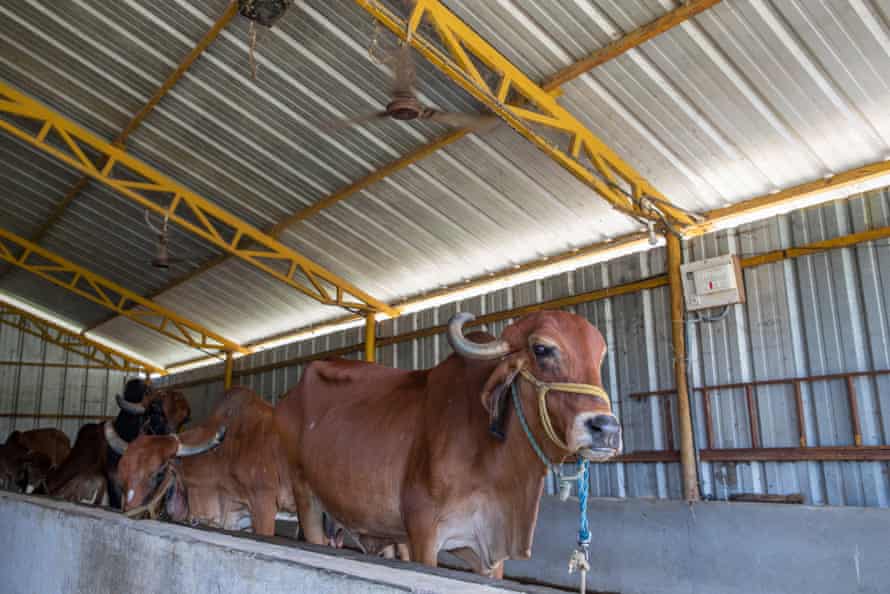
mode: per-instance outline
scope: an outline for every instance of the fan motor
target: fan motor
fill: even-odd
[[[286,11],[294,0],[238,0],[239,12],[241,15],[262,25],[270,28]]]

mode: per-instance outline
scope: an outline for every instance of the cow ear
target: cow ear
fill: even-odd
[[[511,357],[501,362],[490,375],[481,394],[482,405],[489,414],[489,431],[497,438],[502,441],[506,438],[506,419],[510,394],[510,389],[521,367],[521,361]]]

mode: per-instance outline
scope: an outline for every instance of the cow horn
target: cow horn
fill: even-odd
[[[465,312],[458,312],[451,317],[448,324],[447,337],[452,349],[461,356],[471,359],[490,360],[502,357],[512,350],[507,342],[499,339],[486,343],[476,343],[469,340],[463,335],[463,325],[476,319],[473,314]]]
[[[204,453],[216,447],[221,444],[225,437],[227,429],[227,426],[221,426],[217,431],[209,440],[202,444],[194,445],[189,445],[181,443],[180,441],[176,456],[179,457],[183,457],[196,455]]]
[[[131,414],[140,415],[145,414],[146,410],[142,405],[136,403],[132,403],[122,398],[120,394],[116,394],[116,400],[118,405],[120,409],[126,412]]]
[[[118,455],[123,455],[129,445],[125,440],[120,437],[114,428],[112,421],[106,421],[104,424],[104,432],[107,443]]]

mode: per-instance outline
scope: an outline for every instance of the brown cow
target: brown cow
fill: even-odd
[[[57,428],[40,428],[26,431],[15,431],[7,438],[7,443],[15,442],[29,451],[42,453],[47,456],[52,466],[57,466],[69,455],[71,448],[70,440],[66,434]]]
[[[60,466],[52,470],[47,478],[47,488],[50,495],[72,501],[96,504],[107,503],[118,490],[114,480],[117,455],[109,449],[105,436],[104,423],[89,423],[80,428],[70,454]],[[130,402],[125,398],[117,397],[121,411],[113,423],[130,441],[142,432],[175,432],[188,420],[190,408],[182,393],[177,391],[157,390],[141,394],[141,402]],[[127,387],[129,392],[135,382],[131,380]]]
[[[499,575],[505,558],[529,558],[547,467],[535,452],[515,410],[506,408],[515,390],[535,441],[553,464],[577,454],[593,460],[606,460],[621,450],[620,428],[601,385],[600,368],[607,349],[601,334],[585,319],[567,312],[551,311],[529,314],[506,328],[498,341],[480,333],[468,340],[461,328],[473,315],[459,313],[450,321],[448,336],[455,353],[434,369],[405,371],[357,361],[316,361],[308,366],[299,383],[279,405],[282,424],[293,431],[286,441],[300,520],[307,541],[324,544],[323,510],[354,533],[390,543],[408,542],[412,559],[435,567],[439,550],[450,550],[467,561],[480,574]]]
[[[175,521],[198,523],[233,530],[240,529],[248,518],[255,533],[273,536],[277,511],[296,512],[292,486],[288,476],[274,407],[247,388],[237,387],[229,390],[208,419],[180,435],[154,436],[142,435],[128,446],[109,438],[109,443],[124,451],[117,471],[125,491],[124,511],[143,506],[150,501],[162,498],[168,516]],[[208,452],[221,441],[221,446]]]
[[[0,489],[29,493],[45,491],[45,481],[52,465],[49,457],[42,452],[30,450],[23,446],[19,439],[13,437],[0,447]]]

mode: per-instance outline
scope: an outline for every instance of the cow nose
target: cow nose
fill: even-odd
[[[605,448],[618,449],[620,442],[620,426],[615,416],[611,414],[599,414],[587,420],[586,425],[591,434],[592,440],[592,447],[597,448]]]

